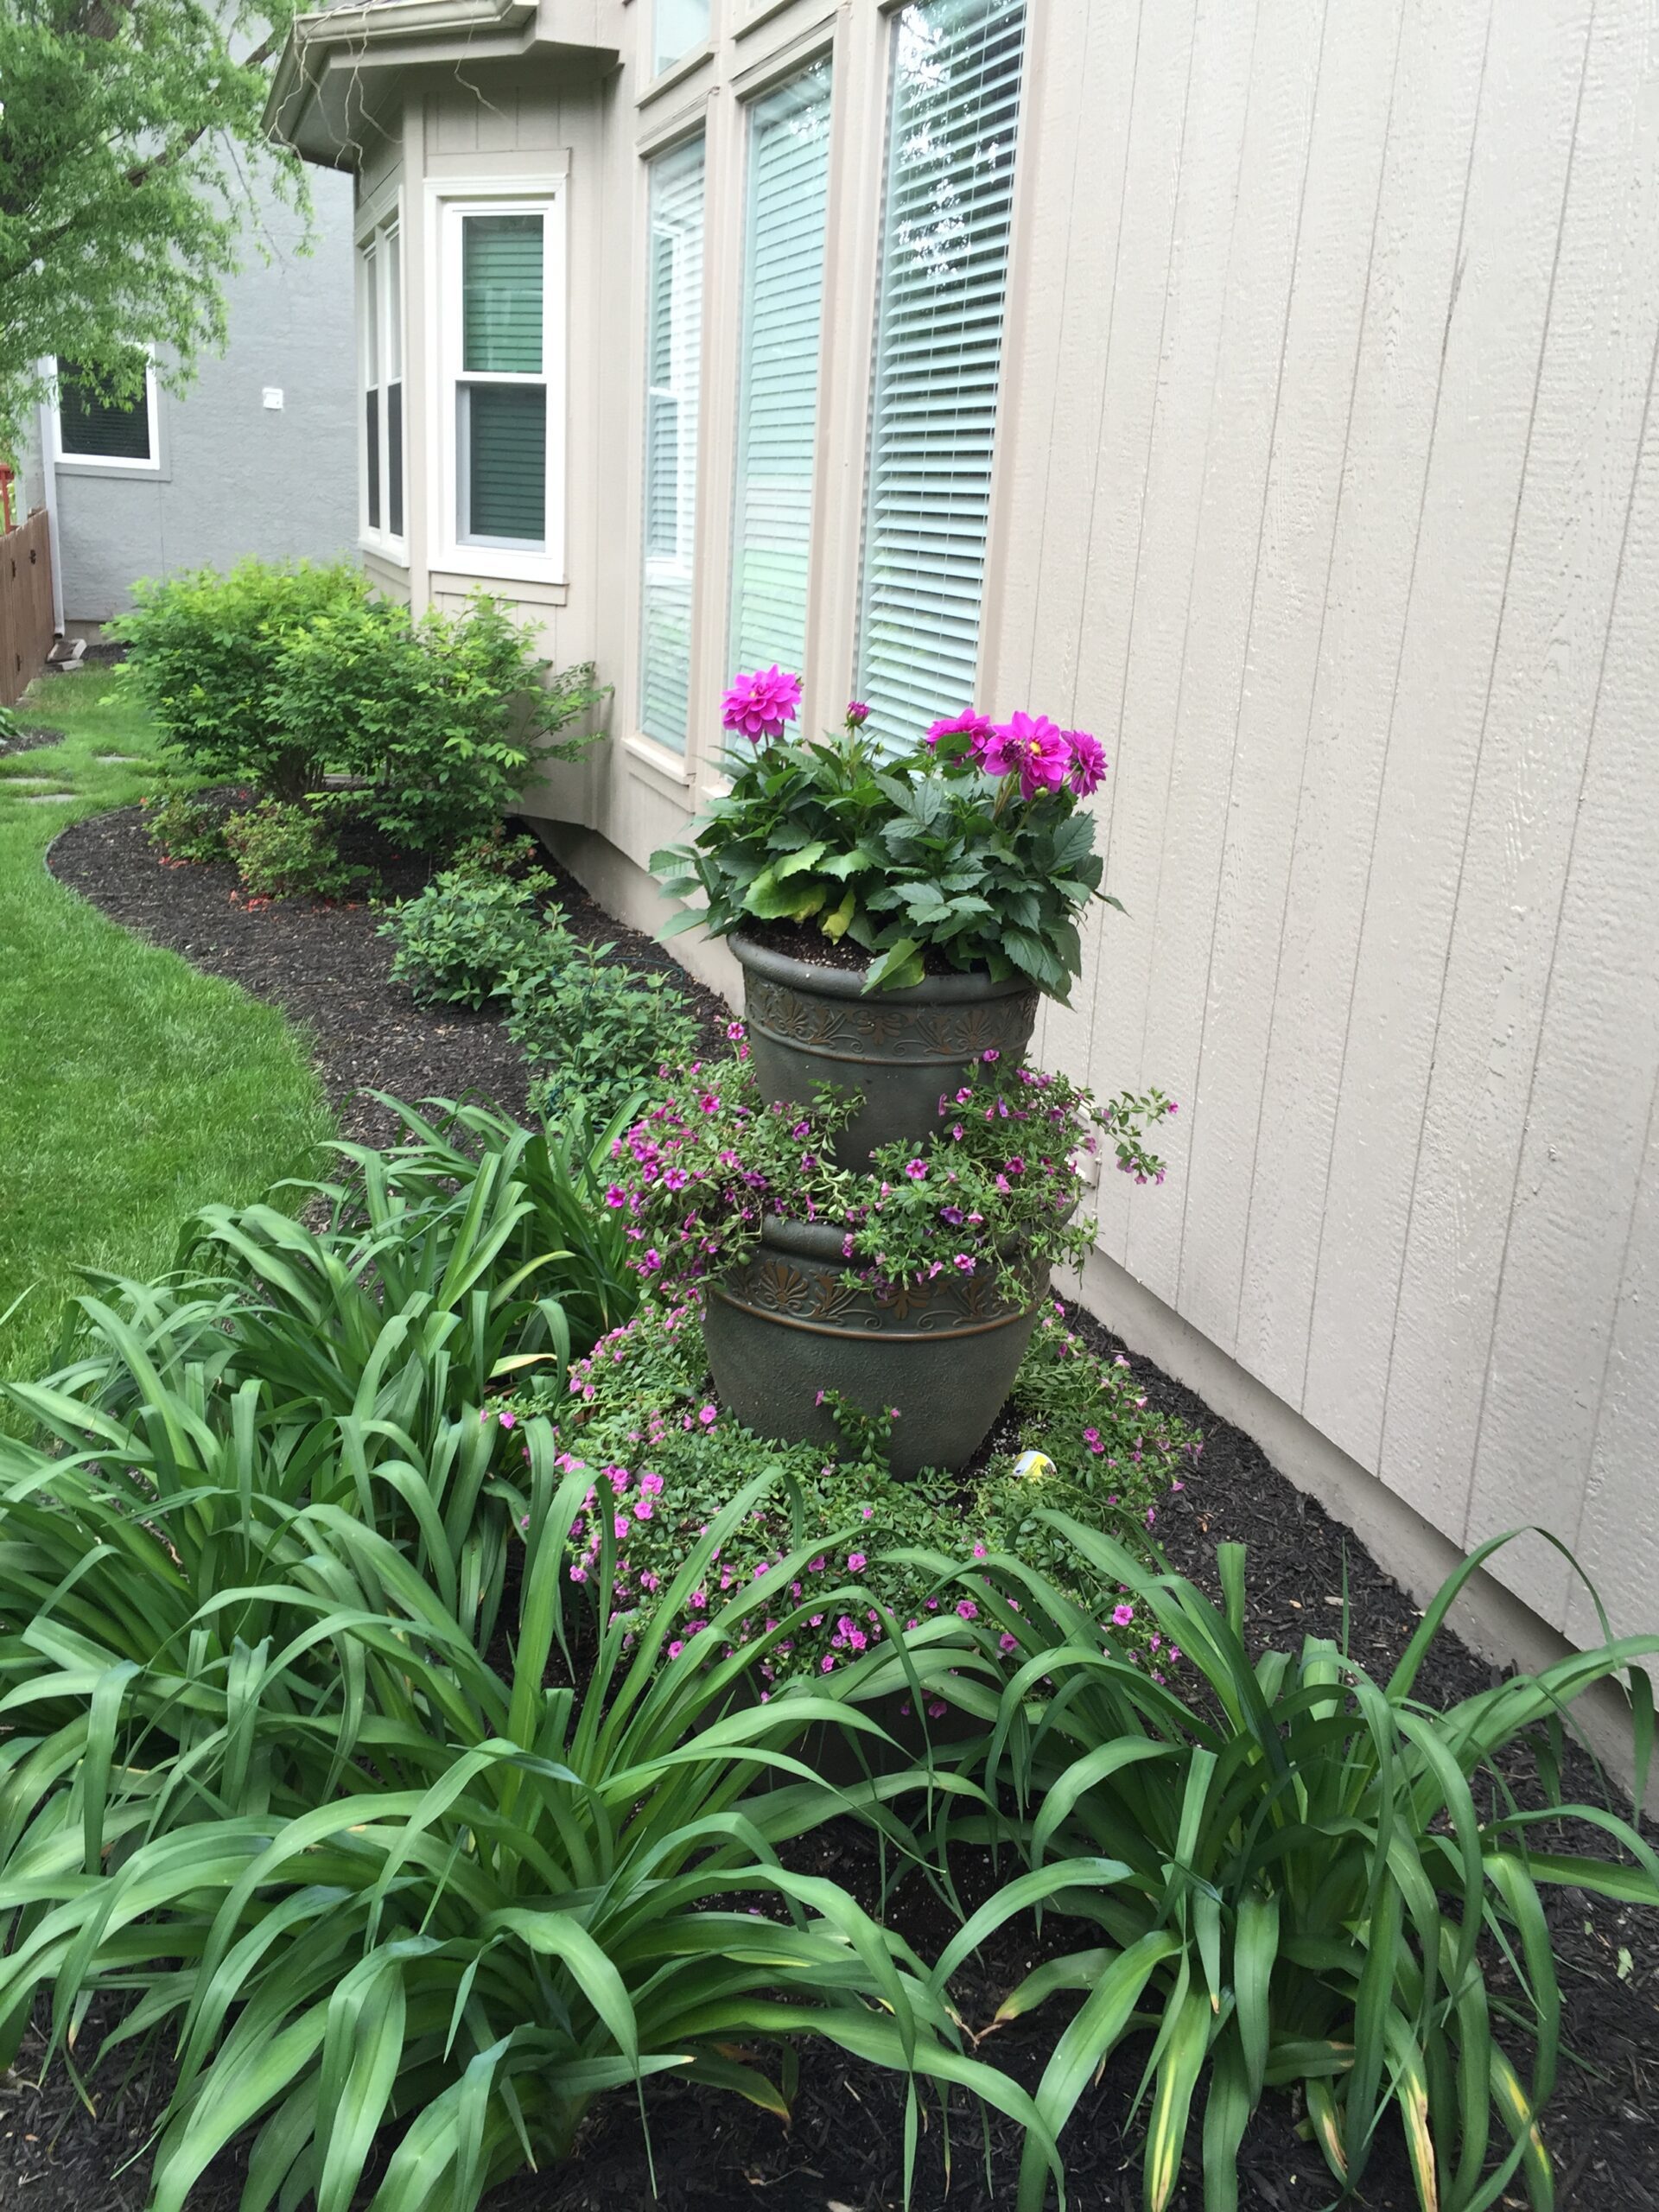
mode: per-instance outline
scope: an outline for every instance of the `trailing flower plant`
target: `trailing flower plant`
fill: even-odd
[[[891,754],[864,732],[868,708],[849,702],[840,734],[816,741],[791,737],[801,692],[800,678],[775,668],[736,677],[722,703],[722,721],[733,741],[724,765],[732,784],[694,827],[690,841],[652,855],[668,896],[707,902],[673,918],[664,936],[702,924],[715,937],[768,924],[813,925],[831,944],[849,943],[870,955],[865,988],[915,985],[931,968],[988,970],[995,981],[1022,976],[1063,1000],[1082,964],[1077,916],[1091,896],[1103,897],[1092,817],[1078,805],[1096,791],[1109,765],[1095,737],[1021,711],[1002,724],[971,710],[934,723],[910,750]]]
[[[1047,1514],[1065,1510],[1117,1529],[1127,1544],[1144,1544],[1167,1497],[1180,1492],[1203,1445],[1188,1425],[1153,1408],[1127,1361],[1101,1359],[1068,1327],[1058,1302],[1045,1313],[1012,1394],[1021,1452],[1001,1452],[968,1478],[938,1473],[894,1484],[884,1459],[893,1416],[825,1393],[842,1438],[839,1451],[769,1442],[746,1431],[712,1395],[696,1306],[648,1306],[569,1370],[491,1405],[483,1418],[518,1434],[539,1412],[551,1419],[562,1469],[586,1468],[590,1481],[568,1547],[567,1579],[596,1590],[606,1544],[614,1545],[610,1603],[614,1624],[633,1637],[660,1627],[667,1660],[695,1666],[752,1647],[766,1698],[791,1680],[838,1677],[857,1661],[931,1624],[978,1617],[973,1593],[949,1586],[931,1557],[942,1525],[961,1529],[954,1566],[963,1570],[1011,1549],[1061,1582],[1122,1658],[1160,1683],[1180,1660],[1116,1579],[1099,1576],[1054,1539]],[[682,1564],[761,1467],[776,1478],[720,1541],[702,1576],[677,1586]],[[791,1553],[805,1554],[776,1605],[709,1632],[734,1598]],[[779,1634],[779,1621],[791,1609],[798,1617]]]
[[[994,1047],[983,1053],[970,1081],[939,1097],[936,1128],[920,1143],[900,1141],[878,1149],[861,1174],[836,1167],[829,1143],[852,1109],[827,1090],[810,1114],[763,1099],[748,1065],[741,1024],[730,1025],[736,1058],[711,1065],[698,1065],[613,1146],[617,1179],[607,1190],[607,1204],[626,1214],[639,1271],[658,1293],[677,1300],[705,1277],[741,1263],[755,1248],[769,1216],[841,1227],[849,1278],[883,1295],[945,1274],[992,1274],[1007,1295],[1020,1297],[1042,1267],[1080,1261],[1090,1233],[1077,1212],[1085,1185],[1078,1159],[1109,1145],[1122,1170],[1141,1182],[1162,1180],[1163,1162],[1145,1147],[1144,1132],[1177,1109],[1161,1093],[1125,1094],[1103,1107],[1068,1079],[1019,1065],[1004,1073]]]

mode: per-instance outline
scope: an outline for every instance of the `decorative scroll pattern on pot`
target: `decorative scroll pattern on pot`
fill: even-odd
[[[940,1276],[931,1281],[900,1282],[881,1299],[865,1287],[847,1285],[834,1271],[795,1265],[787,1260],[763,1254],[725,1277],[716,1294],[749,1311],[830,1330],[891,1333],[896,1322],[914,1332],[944,1332],[1015,1319],[1030,1308],[1010,1302],[1000,1294],[991,1276]]]
[[[1012,1054],[1022,1048],[1033,1022],[1036,991],[958,1005],[898,1006],[879,1001],[820,998],[749,971],[746,980],[746,1016],[751,1028],[805,1048],[857,1048],[891,1060],[961,1064],[992,1048]]]

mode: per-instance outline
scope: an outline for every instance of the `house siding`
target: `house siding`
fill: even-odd
[[[262,195],[257,224],[269,261],[250,244],[242,270],[225,284],[229,339],[224,355],[205,358],[187,392],[155,394],[161,467],[151,476],[105,473],[80,465],[56,469],[65,622],[78,628],[105,623],[129,605],[134,581],[210,564],[224,569],[243,556],[333,558],[350,552],[355,537],[355,376],[351,308],[351,180],[327,171],[310,178],[315,212],[314,251],[297,251],[303,228],[289,209]],[[264,387],[283,391],[281,411],[264,408]]]
[[[1535,1519],[1577,1547],[1623,1630],[1659,1626],[1659,1333],[1654,1281],[1659,1246],[1659,879],[1649,861],[1659,766],[1649,729],[1659,664],[1659,427],[1649,405],[1659,325],[1659,46],[1640,0],[1044,0],[1032,6],[978,702],[999,713],[1026,703],[1102,736],[1114,768],[1096,802],[1109,884],[1130,911],[1095,910],[1072,1005],[1045,1009],[1037,1050],[1104,1092],[1157,1082],[1181,1101],[1163,1189],[1107,1178],[1098,1199],[1099,1287],[1116,1285],[1161,1353],[1198,1345],[1240,1377],[1241,1393],[1456,1547]],[[601,80],[515,66],[425,79],[408,142],[431,175],[529,173],[555,151],[568,161],[571,307],[567,585],[520,599],[556,661],[593,658],[615,690],[609,747],[533,793],[554,842],[634,919],[660,912],[643,868],[714,787],[727,612],[741,270],[742,100],[820,50],[834,49],[834,112],[805,725],[836,720],[852,681],[890,18],[871,0],[724,9],[710,56],[642,97],[633,59],[650,9],[616,2],[594,20],[629,61]],[[709,137],[694,728],[684,762],[637,736],[645,156],[696,127]],[[1558,1553],[1529,1537],[1497,1569],[1548,1626],[1587,1639],[1595,1616]],[[720,948],[690,946],[701,973],[728,976]],[[411,262],[411,330],[430,316]]]

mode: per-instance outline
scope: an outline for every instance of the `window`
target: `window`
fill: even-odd
[[[647,328],[640,728],[645,734],[676,750],[684,750],[689,719],[702,288],[704,144],[700,137],[656,158],[650,165]]]
[[[830,69],[825,60],[755,104],[750,113],[744,310],[736,462],[729,664],[734,670],[779,664],[798,671],[804,661],[829,162]]]
[[[710,29],[710,0],[654,0],[652,76],[659,74],[708,40]]]
[[[156,468],[159,464],[155,422],[153,370],[147,370],[143,394],[130,403],[115,405],[99,397],[72,362],[58,362],[57,428],[59,460],[124,467]]]
[[[925,0],[904,9],[897,22],[875,357],[860,632],[858,693],[871,706],[871,729],[893,742],[913,737],[918,724],[969,704],[976,677],[1006,283],[1024,27],[1023,0]]]
[[[443,483],[437,521],[440,543],[435,564],[481,575],[563,582],[563,200],[553,194],[542,200],[445,199],[440,327],[444,380],[438,401]]]
[[[401,236],[396,222],[378,229],[360,250],[363,386],[363,534],[372,539],[392,542],[401,554],[404,531],[404,460]]]

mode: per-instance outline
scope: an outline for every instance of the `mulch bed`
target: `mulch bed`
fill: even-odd
[[[516,1116],[525,1109],[524,1060],[496,1014],[453,1007],[422,1008],[390,976],[393,949],[378,932],[383,916],[372,904],[291,899],[248,906],[230,864],[184,867],[163,865],[144,836],[143,812],[136,806],[95,817],[67,829],[49,850],[53,874],[126,927],[281,1008],[309,1035],[316,1065],[347,1138],[373,1146],[392,1141],[396,1120],[366,1093],[379,1090],[411,1103],[427,1097],[479,1096]],[[702,1021],[705,1047],[713,1054],[729,1013],[721,999],[696,982],[652,940],[613,921],[550,855],[544,863],[558,886],[554,899],[570,932],[585,942],[615,944],[619,958],[672,970]],[[358,835],[343,842],[345,858],[372,869],[382,903],[413,894],[430,878],[432,865]]]
[[[231,901],[228,869],[165,869],[155,862],[134,810],[70,829],[52,849],[53,872],[124,923],[276,1004],[313,1030],[319,1067],[354,1134],[378,1141],[385,1118],[355,1098],[365,1084],[409,1096],[479,1090],[512,1109],[523,1104],[523,1067],[494,1020],[424,1014],[387,980],[389,953],[367,909],[286,904],[248,912]],[[728,2096],[661,2080],[647,2086],[652,2160],[632,2101],[619,2095],[596,2106],[577,2157],[562,2171],[520,2177],[491,2196],[488,2212],[894,2212],[903,2202],[904,2088],[896,2077],[808,2044],[790,2127]],[[1252,1641],[1294,1648],[1305,1634],[1338,1634],[1345,1587],[1354,1656],[1375,1675],[1388,1673],[1418,1618],[1411,1601],[1352,1536],[1274,1470],[1254,1443],[1142,1359],[1133,1364],[1154,1402],[1202,1427],[1207,1446],[1179,1507],[1160,1517],[1160,1535],[1174,1565],[1213,1587],[1213,1546],[1230,1538],[1248,1545]],[[1548,1897],[1566,2004],[1567,2058],[1547,2126],[1564,2212],[1659,2212],[1659,1918],[1560,1891]],[[0,2084],[0,2201],[36,2212],[141,2212],[145,2163],[119,2170],[141,2150],[162,2087],[147,2075],[122,2088],[113,2066],[95,2125],[57,2071],[45,2088]],[[1126,2120],[1146,2052],[1122,2053],[1084,2100],[1065,2139],[1075,2212],[1129,2212],[1141,2202],[1136,2130]],[[911,2202],[923,2212],[1003,2212],[1014,2203],[1020,2146],[1013,2127],[992,2119],[988,2171],[978,2113],[955,2100],[949,2172],[937,2108],[929,2110]],[[1329,2173],[1281,2096],[1263,2107],[1240,2158],[1240,2204],[1276,2212],[1330,2202]],[[980,2024],[1039,1956],[1080,1940],[1052,1916],[1040,1934],[1029,1921],[1010,1923],[957,1977],[954,1988],[968,2019]],[[804,1840],[794,1857],[874,1902],[880,1881],[871,1840],[851,1823]],[[1419,1695],[1442,1706],[1489,1686],[1493,1669],[1447,1636],[1425,1665]],[[1055,2006],[995,2036],[986,2055],[1034,2085],[1063,2016]],[[658,947],[608,918],[566,877],[558,891],[571,928],[653,965],[665,959]],[[1384,2212],[1406,2212],[1417,2200],[1393,2130],[1380,2139],[1360,2202]],[[913,1880],[887,1910],[924,1956],[937,1955],[953,1925],[931,1893]],[[192,2212],[234,2212],[241,2180],[225,2161],[191,2193]],[[1587,1757],[1573,1753],[1565,1779],[1569,1793],[1595,1802],[1609,1796]],[[1175,2201],[1179,2212],[1200,2212],[1197,2125]],[[690,985],[713,1038],[728,1011],[716,997]],[[988,1887],[983,1867],[960,1871],[969,1908]],[[1535,1782],[1522,1755],[1507,1777],[1524,1802]],[[1097,1323],[1078,1317],[1097,1349],[1122,1349]],[[1567,1847],[1596,1848],[1589,1830],[1566,1835]],[[1502,2202],[1526,2202],[1517,2182]]]

